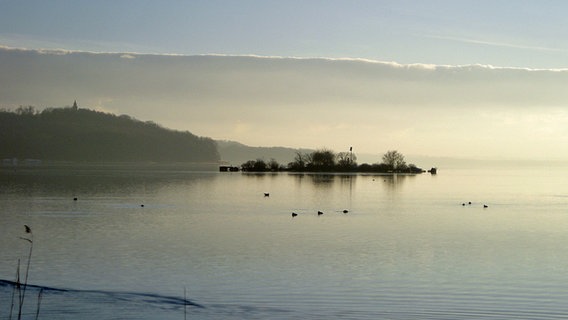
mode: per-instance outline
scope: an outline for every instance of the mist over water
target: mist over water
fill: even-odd
[[[42,170],[2,171],[0,178],[0,218],[0,298],[9,301],[18,259],[26,260],[28,244],[19,238],[24,235],[24,224],[33,227],[34,249],[30,271],[30,293],[27,302],[34,313],[37,288],[46,287],[40,318],[82,319],[180,319],[184,317],[184,288],[190,305],[185,307],[190,319],[331,319],[558,319],[568,316],[568,295],[563,285],[567,280],[568,253],[564,247],[568,240],[568,171],[561,166],[441,169],[437,175],[423,174],[418,176],[306,174],[252,174],[174,169],[148,170],[126,170],[122,168],[99,170]],[[5,318],[10,308],[2,302],[0,313]]]

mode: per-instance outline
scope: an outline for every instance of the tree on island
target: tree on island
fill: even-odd
[[[335,168],[336,164],[335,160],[336,156],[334,152],[330,150],[326,149],[321,149],[311,153],[311,162],[307,164],[308,171],[327,171],[331,170]]]
[[[339,152],[336,157],[337,159],[337,166],[341,168],[346,171],[352,168],[357,166],[356,159],[357,161],[357,156],[351,152]]]
[[[241,170],[246,171],[252,172],[256,172],[281,171],[286,169],[280,165],[276,160],[272,158],[271,160],[267,162],[262,159],[250,160],[246,162],[241,165]]]
[[[287,166],[288,170],[293,171],[301,171],[305,170],[307,160],[305,154],[301,153],[302,152],[297,151],[293,161],[289,163],[288,164]]]
[[[402,154],[395,150],[390,150],[385,153],[382,158],[383,164],[387,165],[391,171],[400,171],[406,169],[407,167],[404,156]]]
[[[272,159],[267,163],[267,167],[272,171],[279,171],[280,169],[280,165],[274,158],[270,158]]]
[[[259,172],[263,172],[268,171],[268,166],[264,160],[260,159],[255,159],[257,160],[250,160],[246,162],[241,165],[241,169],[244,171]]]

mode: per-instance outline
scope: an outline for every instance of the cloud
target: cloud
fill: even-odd
[[[504,42],[489,41],[485,40],[474,39],[462,37],[443,36],[435,35],[429,35],[425,37],[436,39],[446,40],[464,43],[485,45],[487,46],[502,47],[518,49],[538,51],[555,52],[559,52],[564,53],[568,52],[568,49],[541,46],[523,45]]]
[[[412,107],[426,106],[436,108],[473,107],[482,108],[507,107],[541,107],[565,105],[568,95],[563,85],[568,77],[568,69],[545,69],[504,68],[484,65],[457,66],[422,64],[403,64],[362,59],[338,58],[303,58],[209,55],[194,56],[144,55],[132,53],[91,53],[60,50],[21,50],[0,48],[3,72],[1,76],[10,89],[3,89],[4,104],[17,104],[22,100],[33,100],[39,105],[61,104],[65,94],[92,99],[103,97],[113,99],[168,100],[223,107],[230,105],[251,108],[274,106],[290,108],[323,108],[327,105],[343,104],[351,108]]]

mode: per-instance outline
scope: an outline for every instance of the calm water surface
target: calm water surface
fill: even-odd
[[[7,318],[12,290],[9,282],[15,279],[18,258],[25,264],[29,244],[19,238],[24,236],[24,223],[32,227],[34,236],[33,256],[30,270],[27,318],[34,318],[38,288],[45,288],[39,319],[341,319],[568,319],[568,169],[560,166],[512,168],[441,169],[438,175],[425,174],[416,176],[277,174],[250,174],[176,170],[68,169],[2,171],[0,178],[0,280],[0,314],[0,318]],[[184,306],[184,289],[188,300],[197,305]]]

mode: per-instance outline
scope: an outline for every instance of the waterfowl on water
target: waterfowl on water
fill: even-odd
[[[298,214],[294,212],[292,212],[292,217],[296,217]]]
[[[318,216],[321,215],[323,215],[323,212],[321,211],[319,211],[317,212]]]
[[[346,209],[345,209],[341,212],[346,213],[350,212]]]
[[[264,193],[265,198],[266,197],[269,197],[271,195],[268,193]]]

